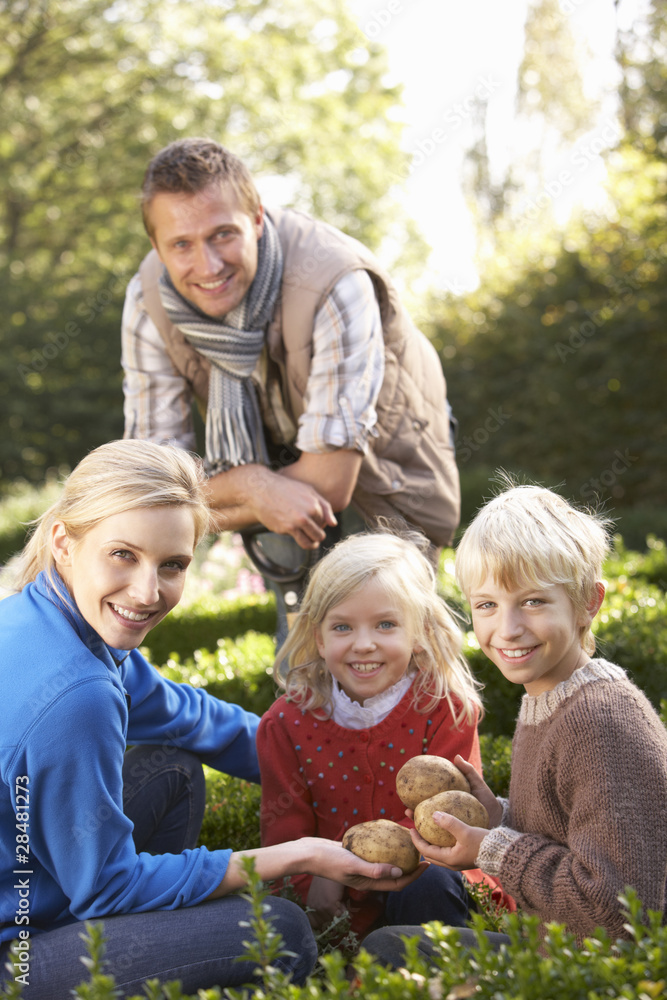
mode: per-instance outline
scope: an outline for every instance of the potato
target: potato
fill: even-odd
[[[414,871],[419,863],[420,856],[412,841],[408,830],[394,821],[379,819],[358,824],[347,830],[343,838],[342,846],[357,856],[369,862],[389,863],[398,867],[406,874]]]
[[[418,803],[439,793],[453,789],[470,792],[469,782],[460,770],[446,758],[433,755],[420,755],[412,758],[405,763],[398,772],[396,780],[396,790],[399,797],[406,807],[414,810]]]
[[[419,803],[414,811],[415,827],[422,837],[431,844],[444,847],[452,847],[457,842],[454,836],[436,824],[432,817],[434,812],[439,811],[453,815],[468,825],[489,829],[489,818],[486,809],[474,796],[464,791],[450,790],[438,794]]]

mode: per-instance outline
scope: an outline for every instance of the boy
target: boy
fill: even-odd
[[[628,937],[618,896],[631,885],[645,908],[665,913],[667,866],[667,733],[651,704],[620,667],[593,656],[595,648],[590,626],[603,601],[602,564],[608,550],[606,523],[592,514],[581,513],[549,489],[519,485],[500,494],[483,507],[465,533],[457,552],[455,574],[471,606],[473,627],[481,648],[509,681],[526,687],[513,740],[509,800],[497,799],[474,768],[460,757],[454,761],[469,779],[472,791],[488,810],[491,830],[470,827],[447,814],[436,813],[436,822],[455,836],[458,842],[449,849],[432,846],[412,830],[414,844],[428,861],[457,870],[478,867],[497,878],[523,911],[566,924],[579,943],[601,926],[613,938]],[[373,934],[364,945],[373,951]]]

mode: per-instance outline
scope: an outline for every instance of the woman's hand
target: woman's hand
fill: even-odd
[[[404,875],[400,868],[389,864],[369,863],[355,856],[338,842],[314,837],[307,838],[252,850],[232,853],[225,876],[219,885],[207,898],[217,898],[242,888],[247,883],[241,860],[246,855],[254,858],[256,871],[263,882],[303,873],[330,879],[361,891],[398,891],[416,879],[427,866],[424,862],[412,873]]]
[[[317,838],[306,838],[295,843],[305,844],[309,840],[315,853],[313,868],[308,870],[316,869],[315,873],[361,891],[396,891],[402,889],[416,879],[427,866],[424,862],[412,873],[404,875],[400,868],[387,864],[366,862],[343,847],[339,842]]]
[[[313,876],[306,900],[306,906],[314,911],[307,914],[312,927],[317,930],[330,923],[334,917],[342,916],[348,911],[343,902],[345,887],[340,883],[318,876]]]

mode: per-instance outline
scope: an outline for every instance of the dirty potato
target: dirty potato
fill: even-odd
[[[450,790],[438,794],[419,803],[414,811],[415,827],[423,838],[431,844],[443,847],[452,847],[456,842],[455,837],[436,823],[432,817],[434,812],[441,811],[452,815],[469,825],[489,829],[489,818],[485,807],[472,795],[464,791]]]
[[[442,792],[454,789],[462,791],[470,792],[469,782],[460,770],[447,758],[431,755],[420,755],[412,758],[405,763],[398,772],[396,780],[396,790],[399,797],[406,807],[413,810],[422,801]]]
[[[343,838],[342,846],[357,856],[369,862],[388,863],[400,868],[405,875],[415,870],[419,862],[419,853],[413,843],[408,830],[397,823],[389,820],[379,819],[358,824],[347,830]]]

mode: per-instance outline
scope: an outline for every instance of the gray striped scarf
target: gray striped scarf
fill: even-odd
[[[159,283],[161,301],[172,323],[179,328],[191,345],[211,362],[206,423],[206,448],[205,469],[210,476],[239,465],[256,462],[267,463],[267,456],[256,390],[250,378],[263,347],[266,326],[271,319],[280,288],[283,264],[281,247],[274,225],[265,213],[263,234],[258,243],[258,261],[257,272],[247,293],[239,305],[220,319],[210,317],[201,312],[177,292],[164,268]]]

